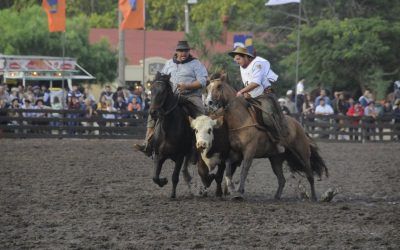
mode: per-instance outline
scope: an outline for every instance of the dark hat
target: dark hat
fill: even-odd
[[[248,52],[247,48],[241,47],[239,46],[237,47],[232,51],[228,53],[231,57],[233,57],[238,54],[241,55],[246,55],[254,58],[255,56],[249,52]]]
[[[189,45],[187,41],[178,41],[178,43],[176,49],[177,50],[190,50],[191,48],[190,49]]]

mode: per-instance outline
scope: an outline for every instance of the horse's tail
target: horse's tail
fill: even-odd
[[[327,178],[329,174],[327,166],[326,166],[325,162],[321,156],[318,151],[318,148],[315,142],[307,135],[310,147],[310,163],[312,172],[317,175],[321,178],[324,172]],[[285,151],[285,160],[286,160],[291,171],[299,173],[302,172],[306,172],[306,164],[300,155],[294,150],[290,149]]]
[[[319,152],[318,148],[314,140],[307,134],[310,144],[310,152],[311,150],[310,162],[313,173],[317,174],[320,177],[320,179],[325,172],[325,176],[328,177],[329,175],[328,169],[324,160],[321,156]]]

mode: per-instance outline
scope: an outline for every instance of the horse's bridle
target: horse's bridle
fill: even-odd
[[[153,109],[161,111],[160,114],[162,116],[168,115],[170,113],[178,106],[180,95],[180,93],[178,93],[178,97],[175,102],[173,106],[166,111],[164,111],[163,107],[168,96],[166,94],[161,104],[153,106],[152,110]],[[157,80],[152,84],[157,83],[161,83],[165,84],[165,82],[163,81]],[[176,89],[173,93],[174,94],[176,93]],[[169,84],[171,83],[166,83]]]

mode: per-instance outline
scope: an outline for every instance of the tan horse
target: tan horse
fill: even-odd
[[[229,130],[229,137],[231,152],[231,162],[238,162],[242,161],[242,165],[238,197],[242,197],[245,189],[245,182],[251,165],[254,158],[269,158],[274,172],[278,179],[279,187],[275,196],[279,199],[285,183],[282,167],[283,161],[287,161],[292,171],[299,172],[304,172],[310,184],[311,190],[311,200],[317,200],[314,184],[314,173],[320,177],[325,173],[328,177],[328,170],[323,160],[319,154],[315,143],[307,135],[302,127],[295,119],[288,116],[286,118],[288,122],[289,132],[285,146],[285,153],[280,154],[276,151],[276,147],[267,132],[258,126],[248,108],[248,103],[243,97],[236,97],[236,91],[227,83],[222,79],[216,79],[211,81],[207,88],[207,96],[205,102],[207,106],[224,109],[224,122],[226,122]],[[228,165],[226,173],[228,183],[231,182],[230,170]]]

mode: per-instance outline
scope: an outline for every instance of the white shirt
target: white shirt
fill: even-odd
[[[324,114],[328,115],[329,114],[333,114],[334,112],[332,108],[329,104],[325,104],[324,106],[319,105],[316,107],[315,114]]]
[[[256,88],[249,92],[248,92],[252,98],[254,98],[262,94],[263,94],[265,88],[271,86],[271,82],[277,81],[278,76],[271,70],[269,61],[265,59],[260,57],[255,57],[252,61],[246,68],[240,67],[241,77],[244,84],[246,87],[250,83],[255,83],[259,85]]]
[[[296,95],[303,95],[304,93],[304,85],[302,81],[299,81],[296,86]]]

